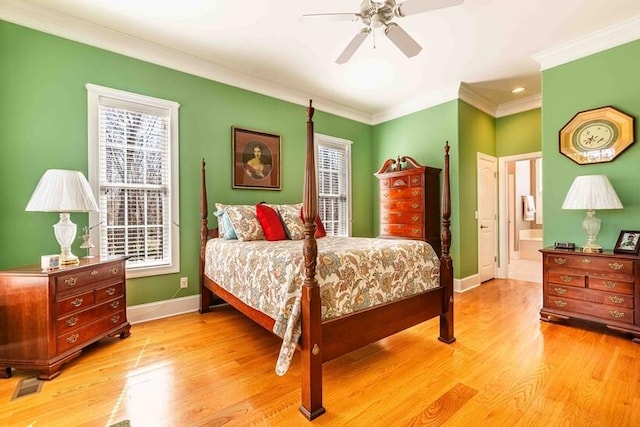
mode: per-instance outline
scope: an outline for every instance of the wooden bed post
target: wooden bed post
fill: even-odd
[[[302,403],[298,410],[310,421],[326,412],[322,404],[322,331],[320,290],[316,278],[317,248],[315,219],[318,213],[318,200],[315,163],[314,130],[313,118],[314,110],[311,99],[307,111],[308,120],[307,125],[306,164],[305,168],[303,201],[304,229],[305,238],[303,244],[303,249],[305,277],[301,293],[301,344]]]
[[[205,249],[209,234],[208,225],[208,210],[206,186],[206,175],[205,168],[206,164],[204,158],[202,159],[201,176],[201,241],[199,266],[200,294],[200,307],[199,312],[204,313],[209,312],[209,308],[212,302],[212,292],[204,286],[204,267]]]
[[[445,147],[444,170],[442,200],[442,227],[441,234],[442,252],[440,260],[440,278],[441,284],[445,289],[445,294],[443,300],[443,308],[440,317],[440,334],[438,339],[446,343],[451,343],[455,341],[454,332],[454,316],[453,293],[453,267],[450,253],[451,239],[450,222],[451,211],[450,186],[449,145],[447,140]]]

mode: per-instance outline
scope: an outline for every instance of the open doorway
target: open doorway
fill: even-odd
[[[542,258],[539,251],[542,247],[543,214],[542,205],[542,195],[543,189],[541,176],[542,168],[542,159],[540,152],[499,158],[499,201],[500,257],[498,276],[504,278],[541,282],[542,276]]]

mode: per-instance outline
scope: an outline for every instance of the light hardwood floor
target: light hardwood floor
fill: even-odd
[[[640,426],[640,345],[632,343],[628,337],[595,327],[573,327],[539,321],[541,291],[538,283],[510,280],[494,280],[463,294],[456,294],[456,343],[449,345],[437,341],[437,318],[325,364],[324,402],[327,412],[311,424],[333,426],[403,426],[407,425],[458,426]],[[89,347],[82,356],[63,367],[61,376],[43,384],[41,392],[10,401],[19,379],[33,376],[32,372],[17,370],[12,378],[0,380],[0,426],[103,426],[130,419],[132,426],[241,426],[248,425],[301,426],[310,424],[297,411],[300,399],[299,358],[283,378],[273,373],[280,341],[227,306],[204,315],[193,313],[133,326],[128,339],[102,341]]]

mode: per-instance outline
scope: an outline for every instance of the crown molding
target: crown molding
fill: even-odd
[[[540,65],[542,70],[546,70],[596,53],[630,42],[640,39],[640,16],[636,16],[623,22],[610,26],[598,31],[573,40],[569,42],[541,52],[532,56]]]
[[[460,99],[482,111],[494,117],[496,116],[497,106],[493,103],[488,100],[474,91],[465,83],[461,83],[458,94]]]
[[[541,108],[542,104],[542,97],[540,94],[529,97],[519,100],[499,105],[496,112],[495,117],[498,118],[515,114],[535,109],[537,108]]]
[[[32,4],[20,2],[14,2],[7,4],[0,4],[0,19],[50,34],[162,66],[275,98],[307,107],[310,97],[316,109],[367,124],[372,124],[372,116],[324,98],[300,91],[292,90],[219,65],[213,62],[164,46],[56,12]]]
[[[458,86],[440,89],[436,91],[421,95],[399,105],[395,108],[386,110],[382,112],[374,114],[372,117],[372,125],[376,125],[384,122],[410,114],[430,108],[458,98]]]

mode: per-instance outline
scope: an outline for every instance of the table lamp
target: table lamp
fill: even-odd
[[[582,226],[587,236],[587,241],[583,248],[583,252],[602,252],[602,247],[596,243],[596,238],[601,226],[601,220],[595,216],[595,210],[608,209],[622,209],[623,206],[614,189],[605,175],[587,175],[576,177],[573,182],[562,205],[562,209],[584,209],[588,211],[582,223]]]
[[[88,182],[81,172],[68,170],[50,169],[45,172],[35,189],[26,207],[25,211],[60,212],[60,221],[54,225],[54,233],[61,249],[60,264],[65,265],[78,263],[78,257],[71,252],[71,246],[76,237],[77,227],[70,219],[70,212],[85,212],[98,211],[98,207]]]

